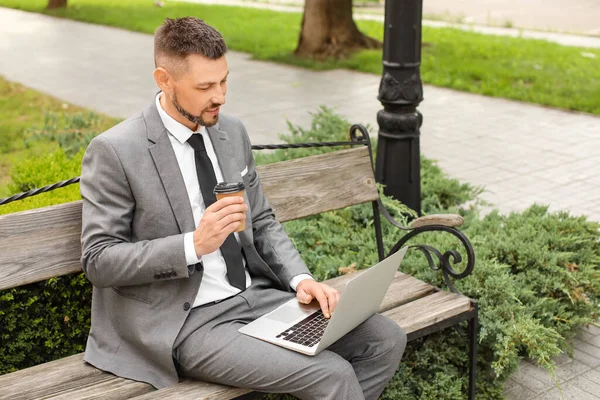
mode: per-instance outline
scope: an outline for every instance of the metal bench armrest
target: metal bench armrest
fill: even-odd
[[[424,232],[443,232],[448,233],[458,238],[462,245],[467,256],[467,261],[466,266],[463,271],[457,272],[452,266],[462,262],[463,258],[458,250],[448,250],[443,253],[431,246],[424,244],[420,244],[410,245],[409,248],[415,248],[421,251],[425,256],[431,269],[441,271],[445,284],[452,292],[461,294],[455,286],[452,279],[461,279],[470,275],[474,269],[475,261],[474,250],[471,243],[464,233],[456,228],[463,224],[464,220],[462,216],[454,214],[437,214],[421,217],[414,220],[409,226],[405,226],[396,221],[391,215],[379,199],[377,205],[380,212],[391,224],[400,229],[408,232],[393,246],[388,255],[392,254],[399,250],[412,238]],[[437,264],[434,258],[437,258]]]

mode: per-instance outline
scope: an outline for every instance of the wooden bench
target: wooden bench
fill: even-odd
[[[380,201],[373,173],[370,143],[365,129],[354,125],[351,135],[353,141],[363,145],[353,148],[258,167],[264,190],[279,220],[283,222],[371,201],[373,207],[379,258],[384,257],[379,214],[391,218]],[[16,287],[58,276],[80,272],[81,201],[0,216],[0,290]],[[0,377],[0,398],[9,400],[48,398],[75,399],[180,399],[228,399],[245,395],[249,390],[196,381],[184,380],[174,387],[156,390],[147,384],[128,380],[101,371],[84,362],[82,353],[1,376]],[[379,310],[398,323],[408,335],[409,341],[464,321],[468,321],[468,340],[464,348],[470,352],[469,398],[474,399],[477,310],[477,303],[461,294],[444,291],[405,274],[398,272]],[[434,267],[441,269],[447,284],[454,290],[450,278],[462,278],[471,272],[474,262],[472,248],[466,237],[452,226],[460,222],[458,216],[428,216],[416,220],[411,228],[398,226],[409,232],[397,244],[392,251],[399,249],[407,240],[424,231],[446,231],[458,237],[464,245],[468,257],[467,270],[458,274],[450,265],[452,251],[442,254],[431,248],[419,247],[433,257],[437,254],[440,262]],[[349,274],[327,281],[331,285],[340,289],[355,274]],[[362,132],[362,136],[356,137],[356,129]]]

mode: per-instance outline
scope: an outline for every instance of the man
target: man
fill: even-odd
[[[225,42],[218,32],[201,21],[192,17],[165,21],[155,33],[155,80],[161,91],[147,108],[92,140],[82,163],[81,191],[83,198],[82,265],[88,279],[93,283],[92,324],[84,359],[96,367],[130,379],[148,382],[158,388],[176,384],[181,376],[270,392],[287,392],[304,399],[376,399],[394,374],[404,350],[406,337],[393,321],[377,314],[318,355],[310,357],[242,335],[237,329],[295,296],[305,304],[316,298],[327,318],[334,310],[340,294],[330,287],[315,281],[274,215],[261,189],[245,127],[236,119],[219,113],[225,101],[228,71]],[[212,192],[215,182],[244,182],[247,196],[216,200]],[[246,229],[238,234],[234,232],[245,219]]]

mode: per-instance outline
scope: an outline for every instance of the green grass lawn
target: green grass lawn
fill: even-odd
[[[423,27],[424,47],[422,57],[422,78],[425,83],[481,94],[600,114],[600,50],[569,47],[538,40],[485,35],[448,28],[435,28]],[[113,26],[151,34],[164,18],[193,15],[202,18],[221,31],[231,49],[251,53],[255,58],[293,64],[316,69],[346,68],[377,74],[381,74],[381,51],[363,51],[346,60],[340,61],[318,62],[297,59],[291,55],[298,39],[301,17],[299,13],[285,13],[247,8],[194,4],[169,1],[164,8],[155,7],[151,0],[69,0],[69,7],[49,14],[83,21]],[[45,13],[46,0],[0,0],[0,5]],[[360,29],[380,40],[383,36],[382,23],[372,21],[357,21]]]
[[[27,88],[19,84],[8,81],[0,77],[0,197],[8,196],[8,184],[10,180],[10,168],[17,162],[30,157],[37,157],[57,149],[58,145],[55,141],[45,140],[25,141],[26,130],[36,127],[42,126],[46,116],[50,113],[72,115],[88,111],[82,108],[74,106],[55,98]],[[101,117],[99,129],[106,129],[116,123],[116,119]]]

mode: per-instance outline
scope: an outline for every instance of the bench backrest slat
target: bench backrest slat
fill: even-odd
[[[378,195],[367,147],[362,147],[277,163],[259,166],[258,170],[264,190],[279,221],[283,222],[371,201],[376,200]]]
[[[271,164],[257,167],[264,189],[279,221],[283,222],[366,202],[376,200],[378,196],[367,147],[361,147]],[[0,290],[18,286],[80,271],[81,201],[0,216]]]

